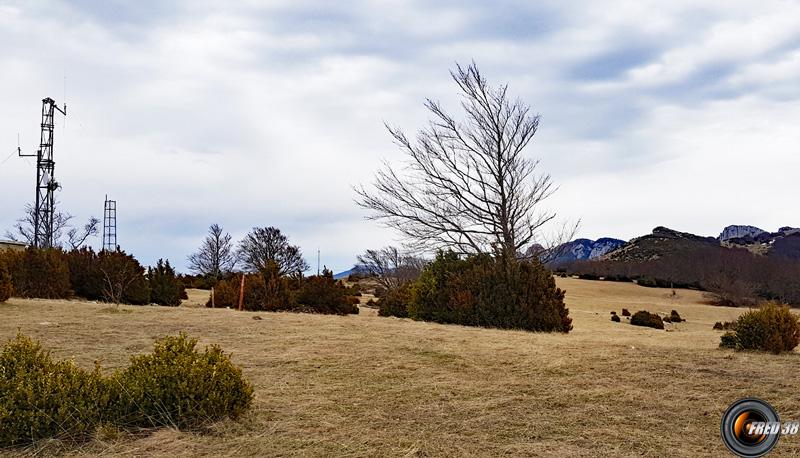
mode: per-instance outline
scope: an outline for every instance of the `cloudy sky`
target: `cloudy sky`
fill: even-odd
[[[0,230],[8,229],[33,197],[34,162],[16,157],[17,134],[25,151],[36,151],[42,98],[48,96],[68,105],[68,117],[59,119],[54,141],[61,205],[79,220],[101,216],[104,194],[118,201],[119,244],[148,264],[164,256],[181,268],[211,223],[218,222],[237,239],[254,226],[279,226],[315,266],[318,246],[324,263],[338,271],[350,267],[361,250],[394,242],[397,235],[370,222],[353,202],[352,186],[368,181],[383,159],[393,162],[403,159],[382,126],[385,121],[412,131],[425,124],[424,97],[436,98],[457,112],[457,96],[447,70],[474,59],[490,81],[509,84],[510,92],[528,102],[542,117],[541,127],[528,151],[561,187],[548,203],[564,220],[582,219],[579,236],[633,238],[661,225],[705,235],[717,235],[726,224],[752,224],[772,231],[783,225],[799,225],[800,157],[800,4],[793,1],[662,1],[579,2],[573,1],[308,1],[304,0],[156,1],[83,0],[68,2],[0,0]]]

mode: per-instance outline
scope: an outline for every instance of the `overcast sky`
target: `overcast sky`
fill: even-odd
[[[33,196],[35,161],[15,157],[18,132],[23,150],[34,153],[38,145],[41,99],[48,96],[68,105],[68,118],[59,118],[55,139],[56,178],[64,186],[58,195],[63,207],[80,221],[102,214],[104,194],[118,201],[119,244],[148,265],[165,256],[181,269],[212,223],[219,223],[237,239],[254,226],[276,226],[289,236],[315,267],[318,246],[325,264],[337,271],[348,269],[360,251],[394,242],[397,235],[370,222],[353,202],[352,186],[369,180],[384,158],[393,163],[402,159],[382,125],[385,121],[413,132],[428,119],[422,104],[427,96],[458,112],[456,93],[448,73],[455,63],[475,61],[491,82],[504,84],[542,115],[541,127],[528,151],[561,187],[548,204],[564,219],[582,219],[579,236],[633,238],[661,225],[704,235],[716,235],[728,224],[752,224],[768,230],[800,223],[800,3],[792,1],[670,1],[582,2],[562,1],[254,1],[0,1],[0,234],[10,227]]]

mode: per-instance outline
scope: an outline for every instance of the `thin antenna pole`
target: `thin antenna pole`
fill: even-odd
[[[321,275],[320,274],[320,250],[318,247],[318,255],[317,272],[317,276]]]

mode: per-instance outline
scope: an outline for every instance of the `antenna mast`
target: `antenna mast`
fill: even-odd
[[[104,206],[104,221],[102,243],[102,251],[115,251],[117,248],[116,205],[116,201],[108,199],[106,194]]]
[[[66,104],[64,104],[63,109],[59,108],[54,100],[48,97],[42,100],[42,111],[40,147],[36,154],[22,154],[21,149],[18,145],[18,154],[22,157],[37,157],[36,191],[34,213],[34,229],[33,246],[37,248],[48,248],[53,247],[55,201],[54,192],[61,186],[55,181],[54,174],[55,163],[53,157],[54,114],[56,110],[66,116]]]

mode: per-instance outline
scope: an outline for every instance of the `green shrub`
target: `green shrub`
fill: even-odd
[[[183,334],[156,341],[154,353],[131,358],[130,366],[108,378],[102,376],[98,366],[92,371],[81,370],[70,361],[54,361],[40,344],[20,334],[5,344],[0,352],[0,447],[24,445],[40,439],[53,438],[75,441],[85,439],[102,424],[126,427],[174,426],[180,428],[195,428],[223,418],[234,418],[242,414],[252,403],[253,388],[242,378],[242,373],[216,345],[201,353],[195,349],[196,341]]]
[[[568,332],[573,328],[563,301],[564,292],[556,287],[554,278],[538,260],[519,261],[512,255],[478,255],[463,259],[451,252],[444,253],[440,252],[434,261],[425,267],[421,275],[411,286],[411,300],[408,306],[409,317],[416,319],[444,323],[549,332],[553,331]]]
[[[11,276],[14,293],[20,297],[58,299],[71,297],[73,293],[70,286],[69,270],[65,261],[63,252],[59,249],[44,249],[28,248],[23,251],[6,250],[0,253],[0,257],[5,264]]]
[[[0,302],[5,302],[12,296],[13,292],[13,286],[10,273],[2,260],[0,260]]]
[[[737,337],[735,332],[727,332],[721,336],[720,347],[725,348],[737,349]]]
[[[800,324],[797,317],[790,310],[788,306],[770,302],[763,305],[758,309],[749,311],[740,316],[736,323],[735,330],[722,336],[720,346],[742,350],[756,350],[775,353],[788,352],[793,350],[800,342]]]
[[[249,383],[242,377],[242,372],[218,346],[207,347],[202,353],[195,349],[197,341],[182,333],[178,336],[166,337],[156,342],[153,353],[132,357],[130,366],[114,375],[111,382],[117,385],[119,395],[113,402],[118,425],[147,427],[158,426],[171,426],[181,428],[196,428],[224,418],[236,418],[247,410],[252,402],[253,390]]]
[[[383,297],[378,300],[377,304],[379,308],[378,315],[381,316],[394,316],[404,318],[408,317],[408,305],[411,299],[411,293],[409,285],[404,285],[388,291]]]
[[[110,396],[109,389],[98,368],[91,372],[82,370],[69,361],[54,362],[47,351],[43,350],[40,344],[18,334],[15,339],[6,342],[0,355],[0,446],[9,446],[27,444],[42,438],[58,438],[78,440],[90,434],[101,420]]]
[[[657,329],[664,329],[663,319],[657,314],[646,311],[638,311],[631,316],[630,324],[637,326],[651,327]]]
[[[302,283],[302,285],[296,296],[296,302],[301,306],[301,310],[314,313],[333,314],[358,314],[358,307],[353,302],[348,295],[348,289],[339,281],[334,280],[332,272],[326,269],[321,275],[308,277]]]
[[[245,274],[243,301],[243,306],[245,310],[254,311],[260,311],[264,309],[266,293],[263,275],[257,274]],[[227,308],[238,309],[241,280],[241,274],[226,279],[220,280],[214,289],[214,306],[218,308]],[[206,306],[211,306],[210,296]]]
[[[145,305],[150,303],[150,291],[144,268],[134,257],[118,250],[119,251],[103,251],[97,255],[97,268],[103,284],[102,295],[103,300],[116,303],[124,303],[136,305]]]
[[[260,274],[244,274],[243,309],[249,311],[273,311],[292,310],[296,308],[292,295],[291,284],[288,278],[279,275],[277,265],[270,261],[267,266]],[[214,307],[238,309],[242,275],[241,273],[219,281],[214,289]],[[210,296],[206,306],[211,307]]]
[[[270,260],[262,271],[263,295],[261,299],[261,308],[258,310],[273,311],[290,310],[295,308],[296,304],[291,292],[291,285],[289,280],[284,276],[280,275],[280,268],[276,262]]]
[[[175,271],[171,266],[168,260],[165,262],[159,259],[155,268],[148,268],[148,272],[147,276],[149,284],[151,302],[161,305],[168,306],[179,306],[182,298],[185,294],[185,288],[182,282],[177,279]]]
[[[97,254],[90,248],[82,248],[66,252],[65,259],[68,267],[71,287],[74,291],[75,295],[90,300],[104,300],[103,292],[104,290],[104,277],[99,268],[99,259]]]

